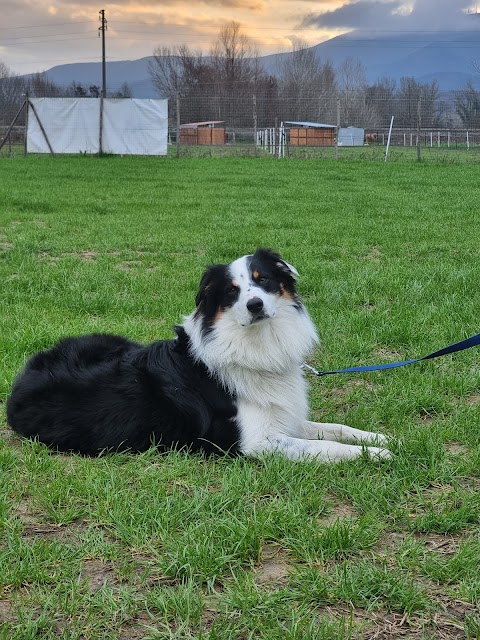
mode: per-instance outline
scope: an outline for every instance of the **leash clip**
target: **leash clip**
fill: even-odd
[[[313,367],[305,362],[303,362],[301,366],[302,369],[306,369],[307,370],[311,373],[317,376],[321,376],[323,374],[317,370]]]

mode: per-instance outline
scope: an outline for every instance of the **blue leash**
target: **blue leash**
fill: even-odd
[[[317,376],[323,376],[332,374],[347,373],[355,373],[384,370],[397,368],[422,361],[435,358],[452,353],[458,352],[476,346],[480,345],[480,333],[474,336],[441,349],[420,358],[398,362],[375,365],[363,366],[327,371],[319,371],[305,363],[301,366]]]

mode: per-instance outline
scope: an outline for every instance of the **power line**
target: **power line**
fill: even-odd
[[[75,32],[67,33],[61,32],[54,34],[46,34],[35,36],[22,36],[14,38],[3,38],[1,42],[17,42],[22,41],[26,44],[28,44],[28,41],[33,43],[42,42],[47,42],[51,41],[47,39],[43,40],[41,39],[46,38],[55,38],[60,35],[64,36],[81,35],[85,38],[94,36],[93,35],[83,31],[84,32]],[[27,43],[24,41],[28,39]]]
[[[395,34],[440,34],[455,33],[456,31],[450,28],[433,30],[429,29],[371,29],[363,30],[366,34],[384,34],[388,35]],[[57,22],[41,24],[0,27],[0,32],[22,29],[30,29],[47,28],[80,24],[92,24],[94,20],[77,21],[73,20],[68,22]],[[318,27],[306,26],[280,27],[266,27],[256,26],[243,26],[244,30],[249,32],[256,31],[272,31],[280,33],[304,31],[312,32],[313,28],[319,30],[323,28],[320,24]],[[165,22],[150,22],[114,19],[114,24],[129,24],[155,28],[159,26],[169,29],[169,27],[181,27],[185,26],[177,23],[166,24]],[[177,32],[173,32],[169,30],[161,34],[181,35],[185,31]],[[204,34],[196,33],[195,37],[211,37],[208,33]],[[344,33],[354,33],[358,31],[363,31],[360,29],[351,29]],[[477,29],[468,29],[468,31],[477,32]],[[212,30],[211,33],[216,35],[217,31]]]
[[[7,31],[20,29],[33,28],[45,28],[43,27],[49,28],[53,26],[66,26],[74,24],[90,24],[93,22],[90,20],[88,21],[72,21],[61,23],[54,23],[39,25],[38,24],[32,25],[11,26],[7,27],[0,27],[0,31]]]
[[[49,34],[22,36],[11,38],[3,38],[1,42],[8,43],[29,44],[46,43],[58,41],[71,40],[71,36],[81,36],[73,40],[89,39],[93,37],[93,33],[82,32],[77,32]],[[447,44],[449,49],[461,49],[478,48],[478,41],[474,40],[447,40],[436,42],[427,39],[425,40],[415,40],[414,42],[405,40],[397,40],[394,46],[402,48],[417,48],[421,46],[428,45],[432,48],[442,48]],[[335,42],[332,46],[345,48],[352,47],[378,48],[381,44],[381,40],[366,39],[362,38],[358,39],[349,38],[340,42]],[[131,38],[119,37],[115,34],[122,34],[126,35],[131,34],[145,36],[142,38],[133,38],[136,40],[148,41],[151,36],[180,36],[185,34],[176,32],[164,31],[152,33],[117,30],[111,34],[114,40],[126,40]],[[191,37],[195,39],[200,37],[211,38],[211,34],[199,34]],[[385,46],[391,47],[392,40],[385,41]]]

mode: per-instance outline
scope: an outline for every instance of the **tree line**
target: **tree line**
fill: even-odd
[[[419,118],[422,128],[480,128],[480,94],[470,82],[461,90],[442,98],[436,81],[421,83],[413,77],[402,77],[398,83],[390,78],[383,78],[372,84],[368,84],[365,68],[358,60],[348,57],[335,69],[329,61],[321,61],[315,50],[300,40],[294,41],[291,53],[279,56],[275,72],[265,70],[258,52],[236,22],[232,22],[220,30],[207,55],[183,45],[155,48],[149,67],[150,79],[160,98],[169,98],[171,123],[175,126],[177,102],[181,105],[181,121],[225,120],[229,126],[252,127],[252,116],[260,127],[273,126],[276,121],[311,121],[336,124],[339,105],[340,126],[358,126],[371,129],[385,127],[394,115],[396,127],[416,127]],[[7,66],[0,62],[0,113],[13,113],[21,105],[27,94],[33,97],[99,97],[102,91],[98,85],[85,86],[74,82],[67,87],[61,87],[49,80],[45,73],[37,73],[26,79],[11,73]],[[131,91],[126,82],[119,90],[108,95],[112,97],[131,97]]]
[[[367,82],[366,70],[358,60],[348,57],[335,69],[329,61],[321,61],[315,50],[300,40],[294,41],[290,55],[280,57],[275,73],[265,71],[258,53],[236,22],[232,22],[220,31],[207,56],[184,45],[156,48],[149,68],[151,79],[159,95],[168,98],[174,106],[177,99],[181,103],[181,121],[226,120],[230,126],[251,126],[252,116],[250,105],[254,95],[256,100],[255,115],[259,126],[272,126],[275,121],[312,121],[337,124],[337,97],[340,105],[340,125],[373,128],[386,127],[393,115],[396,127],[416,127],[420,115],[421,127],[428,128],[480,127],[480,94],[469,82],[463,90],[442,100],[437,81],[422,83],[411,77],[402,77],[398,83],[390,78],[382,78],[372,85]],[[175,105],[169,112],[175,120]]]

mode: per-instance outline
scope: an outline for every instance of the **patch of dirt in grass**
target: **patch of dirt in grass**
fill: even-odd
[[[373,356],[379,360],[388,362],[395,361],[401,361],[404,359],[404,355],[398,351],[393,350],[385,347],[380,347],[373,352]]]
[[[341,387],[335,387],[328,391],[326,395],[333,397],[337,397],[342,398],[350,394],[357,389],[361,389],[369,392],[374,389],[374,385],[370,381],[362,379],[352,379],[348,381]]]
[[[453,455],[465,455],[469,452],[469,448],[466,446],[456,442],[445,443],[445,448],[447,452]]]
[[[472,405],[477,406],[479,403],[480,405],[480,395],[471,395],[466,398],[466,402],[468,405]]]
[[[428,552],[434,552],[448,555],[453,554],[458,550],[459,543],[462,539],[462,535],[445,535],[433,533],[415,533],[387,531],[381,537],[374,548],[374,552],[385,558],[391,558],[394,563],[394,557],[401,545],[409,539],[422,543]]]
[[[430,552],[434,552],[448,555],[453,554],[458,550],[459,543],[462,537],[461,535],[451,536],[453,535],[444,535],[433,533],[423,534],[415,533],[414,538],[423,542],[426,548]]]
[[[218,596],[216,595],[208,595],[204,597],[204,604],[203,611],[201,619],[201,626],[202,630],[206,631],[211,629],[215,621],[218,617],[221,612]]]
[[[5,600],[1,599],[0,602],[0,624],[11,622],[16,622],[16,617],[13,613],[11,604],[9,600]]]
[[[37,253],[37,257],[43,260],[55,263],[59,262],[61,258],[68,257],[72,257],[79,258],[83,261],[88,262],[94,262],[98,256],[98,252],[91,250],[86,250],[78,252],[70,252],[64,253],[57,255],[52,255],[49,251],[44,251]]]
[[[423,408],[421,408],[418,414],[418,418],[421,424],[425,425],[429,425],[430,424],[436,419],[436,415],[432,413],[430,413],[427,409]]]
[[[9,242],[4,241],[0,241],[0,250],[3,251],[9,251],[13,249],[13,244]]]
[[[122,271],[129,271],[143,267],[143,263],[141,261],[131,260],[133,261],[129,261],[122,263],[116,265],[116,268]]]
[[[99,559],[91,559],[83,561],[80,577],[81,582],[85,580],[90,591],[96,591],[106,584],[112,585],[118,583],[115,573],[111,565]]]
[[[134,554],[133,559],[133,567],[134,583],[149,588],[160,585],[165,586],[173,586],[181,584],[181,578],[175,578],[170,576],[166,576],[157,565],[153,558],[149,556],[144,556],[140,554]]]
[[[442,610],[434,616],[448,625],[459,626],[463,629],[463,624],[467,616],[480,613],[479,612],[477,605],[453,598],[444,594],[433,596]]]
[[[325,514],[319,517],[318,522],[322,527],[327,527],[342,519],[354,519],[358,518],[358,514],[352,506],[347,503],[342,502],[332,503]]]
[[[21,535],[24,540],[32,540],[42,538],[54,538],[62,542],[67,542],[73,544],[79,544],[79,534],[87,527],[87,523],[80,519],[69,523],[66,525],[62,525],[46,522],[42,522],[38,517],[39,514],[32,507],[29,501],[25,499],[15,508],[14,513],[21,522],[23,526]]]
[[[135,618],[123,624],[120,631],[119,640],[141,640],[146,637],[149,629],[150,628],[154,627],[154,622],[147,612],[142,611],[137,614]]]
[[[363,256],[363,259],[368,260],[375,262],[380,262],[383,255],[382,251],[380,249],[377,245],[372,245],[369,250],[367,254]]]
[[[16,445],[20,444],[21,440],[20,439],[12,430],[7,428],[8,429],[0,429],[0,439],[1,439],[8,444]]]
[[[451,598],[439,589],[430,592],[433,603],[433,610],[422,613],[417,613],[409,616],[405,613],[381,611],[368,612],[354,609],[352,613],[353,620],[363,620],[364,625],[360,636],[355,632],[353,637],[364,640],[393,640],[401,638],[407,638],[417,640],[458,640],[467,638],[465,627],[465,620],[468,615],[475,614],[476,610],[475,605]]]
[[[408,534],[405,532],[385,531],[373,548],[374,552],[379,554],[380,556],[385,557],[394,555],[397,551],[399,546],[408,538]]]
[[[98,252],[91,250],[85,250],[78,253],[75,253],[65,254],[73,257],[77,257],[84,261],[91,262],[93,262],[98,256]]]
[[[443,504],[448,500],[451,502],[452,495],[455,499],[455,493],[451,484],[436,484],[424,489],[419,492],[416,502],[411,506],[411,510],[409,516],[413,519],[425,514],[431,512],[433,508]]]
[[[288,554],[277,545],[273,544],[265,544],[260,551],[260,564],[255,570],[257,585],[271,589],[276,589],[286,584],[290,569]]]
[[[420,616],[409,616],[399,613],[382,613],[371,615],[371,621],[361,636],[363,640],[394,640],[402,638],[407,638],[417,640],[425,640],[429,639],[442,640],[451,640],[465,638],[465,634],[456,626],[449,624],[447,620],[436,614],[430,618],[424,618]]]
[[[22,538],[27,539],[50,538],[54,538],[60,541],[69,543],[78,544],[79,540],[77,533],[81,530],[82,526],[80,523],[70,523],[68,525],[60,525],[36,522],[23,527]]]
[[[55,256],[46,251],[42,251],[42,252],[37,253],[37,258],[53,263],[58,263],[60,259],[60,256]]]

